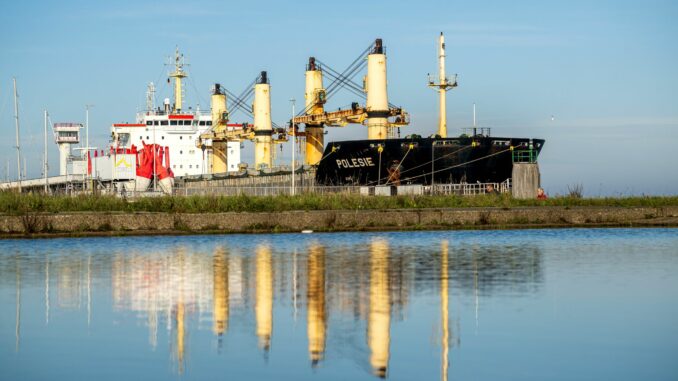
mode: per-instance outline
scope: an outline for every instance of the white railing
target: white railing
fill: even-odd
[[[488,193],[488,186],[491,186],[493,189],[502,194],[511,192],[511,182],[509,178],[503,182],[499,183],[472,183],[450,184],[436,184],[429,188],[431,193],[431,194],[442,195],[476,195]]]
[[[191,188],[184,188],[176,189],[174,194],[178,196],[207,195],[234,196],[242,195],[253,196],[266,196],[289,195],[293,194],[290,186],[213,186],[215,187]],[[295,194],[360,194],[360,187],[354,186],[295,186]]]

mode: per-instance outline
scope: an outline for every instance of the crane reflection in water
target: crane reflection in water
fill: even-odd
[[[21,333],[31,328],[21,324],[22,304],[39,302],[44,305],[44,325],[55,319],[54,309],[81,311],[92,326],[103,319],[121,321],[130,316],[148,328],[148,347],[154,352],[160,345],[159,335],[168,338],[167,350],[175,372],[180,374],[191,370],[189,351],[202,349],[192,340],[198,331],[210,332],[215,342],[214,350],[223,355],[222,348],[236,335],[251,334],[266,358],[276,350],[282,351],[298,342],[281,342],[274,346],[277,330],[294,330],[293,326],[273,325],[276,316],[292,315],[292,307],[305,309],[306,352],[312,368],[322,368],[326,362],[340,358],[349,359],[375,376],[385,378],[397,371],[398,359],[393,349],[409,345],[393,335],[393,328],[418,312],[410,310],[411,300],[437,295],[431,302],[439,305],[439,327],[435,342],[440,352],[440,379],[447,380],[450,366],[450,351],[462,338],[452,322],[460,318],[454,315],[455,295],[473,296],[477,324],[481,299],[496,292],[528,294],[538,291],[543,279],[540,248],[533,246],[472,245],[441,240],[431,245],[393,246],[387,237],[377,235],[366,241],[327,244],[320,240],[309,240],[284,248],[265,243],[242,245],[215,244],[208,247],[166,246],[152,252],[128,250],[109,252],[52,251],[46,255],[17,254],[0,257],[0,274],[4,280],[0,289],[14,288],[16,301],[15,351],[21,351]],[[109,291],[112,315],[104,315],[105,308],[93,304],[93,294]],[[40,288],[43,301],[32,300],[21,291],[27,288]],[[247,350],[246,344],[238,340],[238,351]],[[57,304],[51,303],[52,293],[57,295]],[[438,317],[428,316],[433,325]]]

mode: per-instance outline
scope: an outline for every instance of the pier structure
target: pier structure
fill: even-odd
[[[540,181],[541,179],[539,167],[537,160],[537,153],[532,148],[533,143],[530,141],[528,150],[514,150],[512,153],[513,168],[512,166],[512,188],[511,190],[513,197],[523,199],[534,199],[537,195],[537,190],[541,185]]]

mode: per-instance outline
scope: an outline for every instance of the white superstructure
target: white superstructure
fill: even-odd
[[[116,123],[111,126],[112,148],[143,148],[144,144],[155,144],[169,148],[170,155],[170,168],[176,176],[189,176],[213,173],[211,166],[211,148],[202,149],[196,146],[199,135],[212,127],[212,114],[210,110],[203,111],[183,108],[183,96],[182,79],[188,75],[183,69],[184,65],[183,57],[177,50],[174,61],[175,70],[169,75],[174,81],[174,104],[170,104],[170,100],[166,98],[163,103],[163,107],[154,108],[154,86],[150,83],[147,98],[147,109],[143,112],[138,113],[134,123]],[[240,142],[228,142],[227,147],[228,162],[227,171],[237,171],[240,163]]]

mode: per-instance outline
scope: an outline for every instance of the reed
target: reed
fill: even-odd
[[[305,194],[294,196],[274,196],[258,197],[242,195],[238,196],[173,196],[141,198],[131,201],[111,196],[99,196],[83,195],[71,197],[67,196],[50,196],[39,194],[19,194],[12,192],[0,192],[0,214],[19,215],[30,213],[95,212],[158,212],[181,213],[254,212],[271,212],[295,210],[338,210],[383,209],[440,208],[476,208],[497,207],[501,208],[555,206],[566,207],[585,207],[589,206],[608,207],[649,207],[678,206],[678,196],[650,196],[598,198],[556,197],[545,200],[519,200],[506,195],[494,196],[490,195],[468,196],[410,196],[382,197],[341,194]]]

